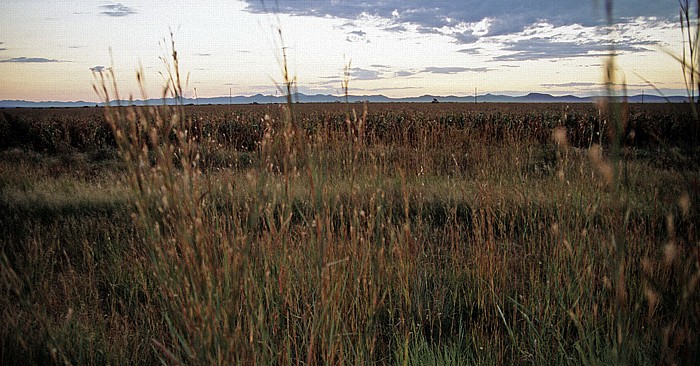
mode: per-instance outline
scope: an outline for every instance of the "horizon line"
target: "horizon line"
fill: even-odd
[[[371,97],[380,97],[397,101],[409,99],[426,98],[474,98],[475,94],[467,94],[463,95],[453,94],[444,95],[430,94],[425,94],[401,97],[393,97],[380,93],[374,94],[370,93],[360,94],[346,94],[326,93],[320,92],[311,94],[307,93],[298,92],[291,95],[300,95],[312,97],[319,96],[333,97],[342,99],[346,97],[350,98]],[[520,94],[505,92],[488,92],[480,94],[476,94],[476,98],[488,96],[514,98],[524,98],[533,95],[540,95],[546,97],[587,99],[604,98],[610,96],[603,94],[588,94],[560,93],[554,94],[546,92],[533,91]],[[252,98],[256,97],[277,98],[285,98],[283,94],[272,94],[256,93],[254,94],[224,95],[204,97],[178,97],[184,100],[192,101],[214,99]],[[94,103],[99,105],[106,103],[103,101],[81,100],[42,100],[20,99],[1,99],[0,102],[50,103]],[[641,92],[641,93],[622,95],[614,95],[615,98],[630,98],[645,97],[673,99],[683,98],[690,99],[689,95],[674,94],[670,95],[665,95],[656,92],[652,93]],[[170,96],[168,97],[158,97],[143,99],[120,99],[119,102],[143,102],[157,100],[174,100],[178,98]],[[118,100],[114,99],[109,102],[115,102]]]

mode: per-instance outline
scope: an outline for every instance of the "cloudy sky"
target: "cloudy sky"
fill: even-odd
[[[149,97],[160,97],[162,58],[167,52],[170,30],[174,35],[182,70],[189,75],[186,96],[207,97],[229,95],[276,94],[275,81],[280,81],[280,41],[276,30],[281,28],[292,74],[296,76],[300,93],[340,93],[344,67],[350,65],[350,89],[352,94],[383,94],[395,97],[425,95],[472,95],[474,91],[518,95],[530,92],[587,95],[600,94],[604,59],[614,48],[620,75],[624,76],[631,93],[654,90],[645,83],[646,79],[668,94],[681,94],[684,84],[679,64],[667,53],[681,54],[682,43],[677,0],[617,0],[614,4],[614,28],[606,27],[603,0],[475,0],[447,1],[405,0],[361,1],[347,0],[211,1],[79,1],[9,0],[0,2],[0,99],[53,100],[98,100],[92,88],[95,72],[113,66],[123,93],[141,96],[135,83],[135,70],[143,68]]]

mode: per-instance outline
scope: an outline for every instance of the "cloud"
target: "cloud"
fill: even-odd
[[[589,89],[599,87],[603,87],[607,84],[602,83],[586,82],[568,82],[564,83],[544,83],[539,85],[545,88],[565,88],[570,89],[574,88],[585,89]],[[648,84],[629,84],[615,83],[611,86],[619,87],[623,86],[628,87],[633,87],[635,88],[648,86]]]
[[[601,84],[589,82],[568,82],[566,83],[555,83],[539,84],[543,87],[548,88],[588,88],[601,85]]]
[[[196,56],[207,57],[213,55],[210,53],[195,53],[194,55]]]
[[[366,43],[371,43],[370,40],[362,38],[360,38],[353,36],[348,36],[346,39],[347,42],[351,42],[351,43],[364,41]]]
[[[384,31],[399,33],[402,32],[406,32],[409,30],[403,25],[395,25],[393,26],[392,26],[384,28]]]
[[[38,57],[15,57],[17,58],[13,58],[4,60],[0,60],[0,63],[52,63],[69,62],[67,61],[63,61],[54,59],[50,59]]]
[[[394,76],[399,77],[408,77],[417,74],[417,72],[405,70],[401,70],[394,73]]]
[[[405,90],[422,89],[422,87],[414,86],[407,86],[405,87],[383,87],[379,88],[363,89],[363,90],[372,92],[377,91],[386,91],[401,90]]]
[[[457,43],[462,44],[471,44],[477,42],[480,38],[479,36],[475,35],[473,31],[469,30],[465,30],[467,31],[453,33],[452,35],[455,39]]]
[[[380,71],[358,68],[352,68],[350,71],[350,75],[353,80],[377,80],[381,79]]]
[[[512,42],[506,42],[502,50],[511,51],[511,54],[493,57],[493,61],[521,61],[586,57],[597,57],[609,55],[612,48],[616,53],[623,52],[640,52],[647,51],[645,41],[636,42],[630,41],[628,43],[618,42],[611,42],[603,40],[569,41],[559,41],[551,37],[535,37]]]
[[[423,73],[449,75],[467,72],[486,72],[493,69],[485,67],[427,67],[421,70],[392,70],[391,66],[383,65],[370,65],[370,69],[355,67],[350,70],[350,76],[351,80],[378,80],[395,77],[403,78],[410,77]],[[336,76],[321,76],[320,79],[327,79],[329,80],[321,83],[323,84],[339,82],[343,81]]]
[[[470,55],[478,55],[481,53],[479,48],[469,48],[465,49],[461,49],[456,52],[463,53]]]
[[[298,85],[297,92],[303,94],[307,95],[326,94],[333,94],[338,92],[337,88],[332,87],[320,86]]]
[[[355,67],[350,69],[349,75],[351,80],[377,80],[394,77],[409,77],[424,71],[406,70],[397,70],[399,71],[392,70],[391,66],[379,64],[373,64],[366,68]],[[330,76],[320,76],[319,79],[323,79],[322,84],[327,84],[340,82],[344,81],[336,75]]]
[[[324,79],[336,79],[339,77],[336,75],[332,75],[334,76],[321,76],[317,78]]]
[[[357,27],[355,23],[351,21],[348,21],[338,26],[334,26],[334,29],[338,29],[343,30],[350,28],[355,28]]]
[[[451,34],[458,43],[473,43],[475,38],[512,34],[517,33],[538,22],[544,22],[558,26],[578,24],[585,27],[603,26],[606,22],[604,2],[536,0],[521,1],[503,0],[466,0],[460,1],[448,0],[422,1],[386,0],[378,2],[374,1],[314,1],[278,0],[274,9],[268,9],[260,0],[245,0],[248,12],[261,13],[272,11],[284,14],[324,17],[329,16],[353,21],[365,17],[374,17],[386,21],[385,31],[405,32],[408,24],[414,25],[419,32],[439,31],[444,29],[461,30]],[[678,4],[674,1],[615,0],[613,12],[615,21],[625,23],[641,17],[675,22],[678,12]],[[485,21],[488,25],[485,33],[476,34],[464,31],[459,25],[472,25]]]
[[[351,42],[363,42],[370,43],[368,39],[365,37],[367,33],[361,30],[354,30],[356,31],[351,31],[347,33],[348,35],[346,39],[346,41]]]
[[[0,51],[4,51],[8,49],[7,48],[1,47],[0,46]]]
[[[112,4],[102,5],[99,7],[102,9],[101,14],[106,15],[112,17],[122,17],[130,15],[137,14],[135,9],[124,5],[120,3],[110,3]]]
[[[308,84],[315,85],[325,87],[343,85],[341,84],[345,81],[338,77],[322,77],[323,81],[310,83]]]
[[[110,69],[106,67],[101,65],[96,65],[98,66],[91,67],[90,70],[95,73],[101,73],[106,71]]]
[[[402,70],[394,71],[389,65],[374,64],[367,68],[354,67],[350,69],[350,80],[378,80],[395,77],[410,77],[423,72],[432,72],[436,73],[442,68],[429,68],[420,71],[412,70]],[[327,79],[326,83],[332,83],[343,81],[336,76],[327,76],[318,78],[323,79]],[[457,72],[471,71],[478,70],[476,69],[458,68]],[[482,70],[486,68],[478,68]]]
[[[454,74],[466,72],[475,72],[482,73],[491,70],[491,69],[484,67],[475,68],[455,67],[428,67],[424,69],[423,68],[422,72],[437,74]]]

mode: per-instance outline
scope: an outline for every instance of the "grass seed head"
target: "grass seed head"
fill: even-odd
[[[555,128],[553,132],[553,137],[556,144],[561,147],[567,147],[567,137],[566,128],[562,126]]]

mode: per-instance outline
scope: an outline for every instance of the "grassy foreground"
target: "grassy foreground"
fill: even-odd
[[[619,135],[611,133],[614,118],[607,105],[292,105],[222,106],[0,111],[0,364],[345,364],[700,364],[700,240],[698,236],[700,162],[695,123],[685,105],[624,105]]]

